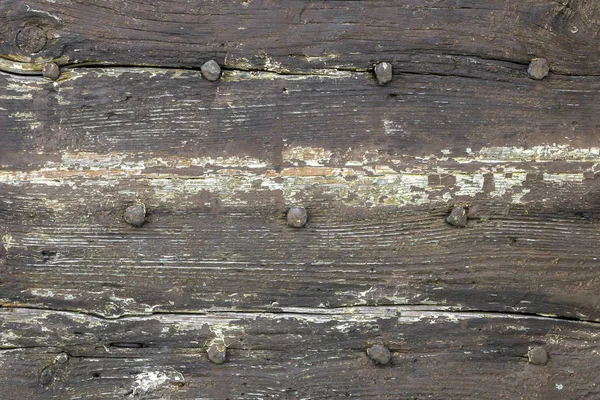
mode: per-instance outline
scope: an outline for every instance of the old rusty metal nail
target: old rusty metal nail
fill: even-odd
[[[135,227],[141,227],[145,221],[146,213],[146,209],[144,203],[137,203],[127,208],[124,214],[124,220],[129,224]]]
[[[367,350],[367,354],[371,359],[373,361],[377,364],[385,365],[388,364],[391,358],[391,354],[388,348],[384,346],[379,344],[375,344]]]
[[[391,64],[386,62],[382,62],[377,64],[374,69],[375,75],[380,86],[384,86],[392,80],[393,72],[393,68]]]
[[[529,349],[528,354],[528,358],[530,363],[536,365],[544,365],[547,363],[548,357],[547,351],[542,347],[534,347]]]
[[[530,63],[527,71],[529,75],[532,79],[539,80],[543,79],[548,75],[550,68],[548,62],[545,58],[533,58]]]
[[[53,374],[52,370],[48,367],[45,367],[41,372],[39,376],[39,381],[40,385],[45,386],[49,385],[52,382],[53,378]]]
[[[302,207],[291,207],[287,213],[287,222],[289,226],[296,228],[301,228],[305,226],[307,222],[308,216],[306,209]]]
[[[226,345],[219,343],[213,343],[207,350],[208,357],[210,361],[216,364],[221,364],[225,362],[226,358]]]
[[[69,358],[68,354],[67,354],[63,352],[63,353],[58,354],[56,357],[56,361],[60,364],[64,364],[67,362]]]
[[[26,53],[37,53],[41,51],[45,46],[47,41],[46,33],[41,27],[34,25],[29,25],[24,27],[17,33],[16,38],[16,43],[20,50]]]
[[[221,69],[219,65],[213,60],[209,60],[201,66],[201,73],[204,78],[210,81],[216,81],[220,78],[221,74]]]
[[[55,63],[45,63],[42,68],[42,72],[44,77],[53,81],[56,81],[60,76],[60,70],[59,66]]]
[[[458,206],[454,207],[450,214],[446,219],[446,222],[451,225],[457,227],[465,227],[467,224],[467,211],[462,207]]]

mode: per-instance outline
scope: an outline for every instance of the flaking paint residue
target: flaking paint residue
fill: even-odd
[[[140,373],[135,376],[132,386],[130,397],[134,398],[135,397],[144,396],[153,393],[172,390],[176,390],[179,384],[185,381],[184,376],[173,368],[169,367],[163,369],[151,370]]]
[[[355,153],[340,166],[339,162],[332,165],[333,152],[324,148],[295,146],[283,150],[282,157],[287,166],[277,171],[272,168],[270,161],[248,156],[208,157],[163,157],[150,154],[110,153],[106,154],[88,153],[63,153],[61,162],[48,162],[44,168],[32,171],[0,171],[0,183],[18,186],[25,182],[53,186],[67,186],[75,190],[78,181],[85,180],[86,189],[99,191],[108,186],[117,185],[119,180],[132,178],[145,179],[159,201],[166,203],[177,197],[207,192],[218,194],[224,204],[237,205],[245,202],[243,194],[263,190],[280,191],[286,203],[293,203],[306,196],[317,187],[322,194],[331,195],[348,206],[370,206],[385,205],[406,206],[448,201],[455,197],[474,197],[483,193],[489,198],[500,197],[519,204],[530,189],[526,187],[527,175],[537,170],[514,164],[529,157],[541,161],[547,161],[559,156],[574,161],[588,162],[599,154],[598,148],[578,149],[563,147],[540,146],[531,149],[511,148],[482,149],[479,153],[469,149],[469,160],[484,162],[478,170],[463,166],[465,159],[454,159],[449,152],[444,156],[447,167],[439,167],[436,156],[425,162],[405,159],[402,165],[389,158],[381,159],[376,152],[365,151],[362,155]],[[542,180],[552,184],[577,183],[584,180],[584,172],[546,172]],[[179,173],[163,172],[146,172],[147,168],[176,168]],[[490,155],[494,155],[494,165],[485,165]],[[49,209],[60,205],[48,204]],[[430,182],[431,175],[438,178]]]

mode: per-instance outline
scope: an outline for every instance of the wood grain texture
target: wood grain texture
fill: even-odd
[[[229,2],[147,1],[103,1],[36,0],[26,1],[11,0],[2,2],[0,14],[6,22],[0,30],[0,53],[19,61],[65,57],[68,63],[105,63],[197,67],[212,57],[228,67],[261,68],[279,71],[301,71],[326,68],[370,69],[377,60],[391,61],[398,70],[424,72],[430,68],[439,71],[447,68],[443,55],[469,55],[485,59],[504,60],[526,65],[532,57],[548,57],[554,71],[563,74],[597,75],[599,45],[597,41],[600,7],[597,3],[583,0],[571,1],[521,0],[415,1],[233,1]],[[31,26],[40,29],[46,38],[40,51],[32,54],[41,44],[18,45],[18,33]],[[436,66],[425,66],[421,56],[439,59]]]
[[[169,182],[140,179],[67,180],[52,186],[24,183],[16,188],[4,186],[3,219],[4,258],[1,300],[8,305],[13,303],[83,311],[106,316],[140,314],[156,311],[200,311],[216,307],[242,310],[300,306],[317,307],[387,304],[438,304],[461,310],[493,310],[556,315],[594,321],[600,320],[596,252],[599,235],[596,213],[566,209],[560,212],[498,202],[482,202],[479,219],[471,220],[467,229],[456,229],[443,222],[449,208],[443,204],[408,208],[401,211],[390,205],[369,209],[340,205],[334,196],[323,195],[327,185],[301,192],[310,213],[309,227],[298,231],[285,225],[283,196],[262,190],[236,194],[245,206],[232,205],[217,192],[187,189],[175,196]],[[149,210],[148,222],[141,228],[129,227],[122,219],[123,210],[138,196],[143,199]]]
[[[260,168],[277,168],[296,165],[340,167],[349,164],[381,164],[420,167],[425,163],[432,168],[443,162],[455,161],[465,168],[472,164],[474,170],[481,165],[538,161],[590,162],[590,167],[600,159],[596,116],[600,111],[600,77],[551,77],[539,82],[526,78],[521,70],[497,68],[499,64],[489,62],[489,70],[478,63],[469,68],[464,77],[447,77],[416,75],[400,77],[385,87],[378,87],[368,73],[337,72],[326,75],[282,75],[259,72],[226,71],[221,82],[216,84],[205,81],[196,71],[131,68],[97,69],[64,69],[61,81],[54,83],[38,78],[0,74],[3,105],[0,116],[5,132],[0,139],[3,167],[22,168],[51,161],[67,161],[68,154],[80,152],[97,153],[100,160],[110,156],[142,161],[165,156],[165,166],[173,165],[177,157],[192,159],[247,157],[246,162]],[[302,148],[324,149],[311,160]],[[235,166],[245,161],[232,160],[229,164]]]
[[[218,85],[203,81],[197,72],[154,69],[73,69],[54,85],[39,79],[4,75],[7,99],[4,168],[1,174],[4,196],[2,207],[7,291],[2,301],[88,311],[102,315],[138,314],[153,309],[180,311],[217,307],[264,308],[274,304],[309,307],[366,304],[440,304],[465,309],[543,313],[597,321],[600,304],[597,293],[598,191],[597,167],[600,157],[594,128],[596,107],[595,77],[577,78],[555,77],[541,83],[505,74],[506,81],[449,77],[415,76],[408,91],[407,80],[398,80],[383,89],[372,84],[364,73],[345,73],[328,76],[287,76],[229,71]],[[458,201],[481,209],[467,230],[456,230],[444,223],[445,213]],[[144,200],[151,215],[144,229],[129,228],[122,219],[123,210],[136,199]],[[295,203],[309,207],[310,227],[299,232],[284,225],[283,212]],[[461,90],[451,91],[448,81],[459,80]],[[240,282],[253,282],[246,291],[240,289]],[[73,296],[85,286],[86,296]]]
[[[600,7],[587,1],[295,1],[191,2],[183,1],[10,1],[0,3],[0,8],[0,150],[0,381],[4,398],[116,398],[319,399],[323,398],[424,399],[594,399],[600,397],[597,375],[600,318],[599,241],[600,195],[599,92],[597,27]],[[391,367],[375,367],[364,353],[373,342],[388,345],[393,353]],[[139,229],[123,221],[124,209],[139,200],[148,208],[147,222]],[[530,58],[547,57],[553,72],[541,82],[528,79],[526,71]],[[304,230],[287,227],[284,214],[290,206],[306,206],[310,217]],[[220,366],[209,363],[204,352],[214,338],[227,343],[229,360]],[[378,87],[371,70],[380,59],[394,64],[392,83]],[[202,78],[198,67],[212,57],[225,68],[221,80],[213,83]],[[456,204],[470,208],[467,228],[453,228],[444,219]],[[551,355],[547,366],[528,365],[525,354],[532,345],[544,345]],[[54,83],[37,76],[49,59],[63,66],[60,79]],[[55,361],[59,352],[68,352],[68,363]]]
[[[415,307],[359,307],[318,312],[299,308],[275,313],[235,313],[213,312],[203,315],[159,315],[108,320],[70,313],[22,309],[2,310],[3,329],[0,338],[0,372],[15,384],[5,389],[3,396],[8,400],[23,398],[133,398],[302,399],[341,398],[398,399],[497,398],[592,399],[600,396],[596,366],[599,362],[598,327],[592,324],[498,314],[447,313]],[[364,351],[374,343],[385,343],[392,352],[391,365],[375,366]],[[207,345],[216,337],[227,345],[227,363],[220,365],[210,364],[205,353]],[[530,347],[543,345],[549,353],[549,364],[542,366],[528,364],[526,355]],[[69,360],[63,364],[56,362],[56,355],[62,352],[69,354]]]

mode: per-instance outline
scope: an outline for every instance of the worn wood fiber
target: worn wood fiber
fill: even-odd
[[[29,398],[52,395],[61,398],[226,398],[235,399],[258,398],[290,399],[313,398],[407,399],[422,398],[497,398],[592,399],[600,396],[596,367],[599,361],[598,331],[594,324],[554,320],[545,318],[473,313],[449,313],[414,307],[359,307],[316,311],[298,308],[276,313],[239,313],[213,312],[203,315],[159,315],[108,320],[72,313],[23,309],[2,312],[4,323],[0,354],[0,360],[14,367],[4,372],[5,377],[19,386],[4,389],[11,398],[25,395]],[[228,347],[226,364],[212,365],[204,351],[216,334]],[[375,366],[364,350],[373,343],[386,343],[392,352],[391,365]],[[541,343],[548,344],[549,362],[544,367],[527,363],[528,348]],[[61,351],[70,357],[65,364],[55,361]],[[48,328],[40,332],[39,325]]]
[[[595,399],[600,397],[597,374],[600,340],[600,224],[599,64],[597,35],[600,6],[588,1],[244,1],[240,2],[11,0],[0,2],[0,258],[0,398],[295,399],[352,398],[395,399]],[[540,82],[527,77],[527,65],[532,57],[547,57],[552,72]],[[142,227],[128,226],[123,217],[126,207],[141,201],[149,213]],[[391,366],[375,366],[365,351],[374,342],[391,348]],[[307,207],[309,218],[305,228],[289,228],[285,214],[290,206]],[[209,363],[205,350],[214,340],[227,344],[228,360],[220,365]],[[393,80],[385,86],[377,85],[372,66],[380,60],[393,64]],[[444,220],[456,204],[469,209],[467,227],[453,228]],[[212,58],[224,68],[219,82],[203,80],[199,67]],[[550,353],[547,365],[528,364],[527,353],[531,346],[542,346]],[[57,82],[42,78],[41,66],[50,59],[62,66]],[[64,351],[69,357],[64,363],[55,358]]]
[[[397,1],[229,1],[225,2],[149,1],[88,0],[78,1],[8,0],[1,3],[0,14],[6,22],[1,29],[0,53],[13,60],[28,61],[40,58],[60,58],[67,63],[104,63],[199,67],[204,62],[213,58],[231,68],[264,68],[284,72],[328,68],[367,69],[382,58],[394,62],[400,70],[420,73],[446,70],[443,55],[466,55],[525,64],[534,56],[548,57],[554,71],[566,74],[595,75],[600,65],[596,55],[600,49],[597,38],[600,15],[600,4],[586,0],[566,1],[529,0]],[[37,27],[44,33],[32,44],[20,44],[16,37],[20,29]],[[421,57],[438,58],[438,62],[424,63]],[[29,51],[40,49],[33,57]]]

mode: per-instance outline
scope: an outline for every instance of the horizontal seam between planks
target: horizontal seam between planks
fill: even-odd
[[[0,310],[3,308],[13,310],[35,310],[45,312],[53,312],[70,314],[83,315],[107,321],[132,319],[150,317],[156,315],[175,315],[198,316],[237,314],[268,315],[326,316],[349,316],[347,310],[351,309],[358,310],[362,309],[367,310],[388,309],[392,312],[394,308],[405,308],[414,307],[416,310],[399,310],[397,317],[401,317],[402,312],[421,312],[425,314],[430,313],[442,313],[446,315],[469,316],[476,316],[481,313],[482,318],[495,318],[532,319],[550,321],[559,321],[596,326],[600,326],[600,321],[581,319],[574,317],[547,315],[543,313],[511,312],[492,310],[471,309],[465,310],[457,310],[450,307],[437,309],[427,304],[407,304],[363,305],[356,306],[352,305],[329,308],[306,308],[306,312],[291,308],[287,309],[282,308],[270,310],[266,309],[262,310],[251,309],[247,310],[220,310],[184,311],[157,311],[145,313],[125,314],[113,317],[108,317],[99,313],[81,310],[61,309],[29,306],[25,305],[13,306],[0,304]],[[375,317],[384,317],[380,314],[371,313]],[[367,312],[359,315],[369,315]]]

